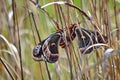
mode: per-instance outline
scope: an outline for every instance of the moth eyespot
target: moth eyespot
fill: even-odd
[[[84,36],[80,37],[83,39],[86,39],[86,37]]]
[[[51,43],[50,47],[51,46],[55,46],[56,44],[55,43]]]

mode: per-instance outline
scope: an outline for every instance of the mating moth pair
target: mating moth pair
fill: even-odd
[[[63,34],[63,30],[58,30],[56,33],[52,34],[44,40],[41,42],[34,48],[33,53],[33,58],[38,61],[46,61],[50,63],[54,63],[58,60],[59,56],[58,46],[61,46],[63,48],[67,47],[69,44],[69,42],[73,40],[77,37],[78,45],[79,45],[79,49],[81,53],[85,53],[85,54],[89,53],[95,49],[99,47],[99,46],[89,48],[91,49],[86,50],[88,47],[94,44],[101,43],[107,43],[108,40],[106,36],[102,35],[97,31],[92,31],[82,28],[79,29],[76,24],[74,24],[70,27],[69,28],[69,32],[70,32],[68,36],[67,35],[64,39]],[[66,40],[68,44],[65,43],[65,39],[66,37]]]

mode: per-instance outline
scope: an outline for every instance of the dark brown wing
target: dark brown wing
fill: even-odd
[[[83,28],[79,29],[80,28],[76,28],[76,32],[78,40],[79,48],[82,54],[84,52],[86,48],[90,46],[93,42],[92,37],[93,37],[93,33]],[[92,48],[88,50],[87,49],[86,53],[90,53],[92,50]]]
[[[86,50],[89,46],[99,43],[107,43],[107,37],[103,35],[99,35],[101,34],[95,31],[94,32],[83,28],[79,29],[80,28],[76,28],[76,33],[78,40],[79,48],[82,54],[85,50],[86,52],[84,53],[86,54],[92,52],[90,51],[94,51],[92,50],[100,47],[99,46],[95,47],[93,47],[89,49],[86,51]]]
[[[61,39],[61,33],[57,33],[50,35],[48,39],[47,39],[43,45],[42,50],[47,62],[53,63],[57,61],[59,56],[58,51],[58,46]]]

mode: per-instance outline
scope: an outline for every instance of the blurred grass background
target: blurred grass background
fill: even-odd
[[[39,42],[39,38],[36,31],[35,24],[36,24],[38,32],[39,32],[41,40],[43,40],[51,34],[55,32],[57,27],[52,20],[53,18],[57,23],[58,23],[60,28],[65,27],[66,24],[69,27],[70,24],[79,23],[80,21],[80,27],[82,26],[83,27],[91,30],[95,30],[95,28],[87,18],[85,17],[77,10],[76,9],[64,4],[58,5],[51,5],[44,8],[52,18],[52,19],[45,12],[41,9],[36,8],[36,5],[31,2],[32,1],[26,0],[0,0],[0,80],[34,80],[119,80],[120,78],[120,57],[119,53],[120,43],[120,9],[120,1],[118,0],[62,0],[74,5],[78,7],[91,17],[104,35],[108,36],[108,49],[106,48],[101,48],[95,51],[91,52],[91,54],[84,55],[84,58],[78,51],[78,46],[76,38],[73,42],[73,47],[71,43],[68,49],[69,57],[70,55],[70,60],[68,60],[68,58],[66,54],[66,50],[59,47],[59,53],[60,57],[58,61],[58,62],[52,64],[50,63],[45,64],[45,62],[37,62],[33,60],[32,55],[33,49]],[[58,1],[60,0],[39,0],[39,1],[38,5],[43,6],[49,3]],[[107,60],[103,61],[101,60],[105,57],[104,56],[106,50],[109,50],[111,55],[112,54],[116,54],[107,58]],[[110,51],[109,49],[112,48],[114,50]],[[47,70],[48,67],[49,73]],[[34,24],[34,20],[35,18],[35,22]]]

